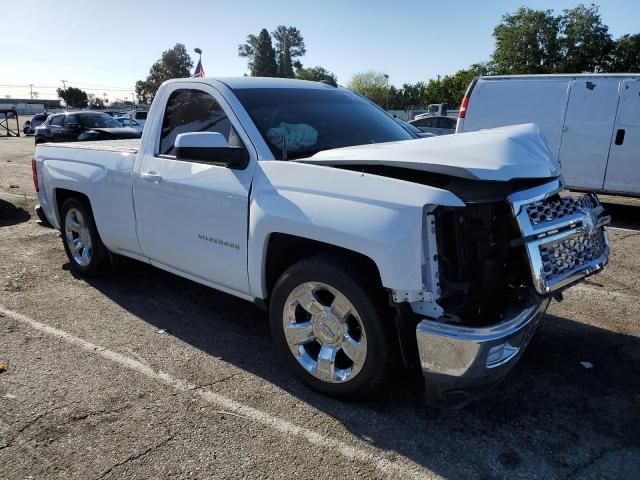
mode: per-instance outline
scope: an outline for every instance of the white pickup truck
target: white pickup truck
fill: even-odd
[[[514,365],[533,334],[550,301],[570,285],[600,270],[608,262],[609,250],[603,210],[595,194],[573,196],[564,192],[558,165],[533,124],[436,138],[418,139],[372,103],[348,90],[322,83],[266,78],[202,78],[168,81],[157,92],[141,140],[38,145],[32,166],[42,214],[61,234],[71,267],[82,274],[96,275],[118,255],[130,257],[269,308],[274,343],[296,375],[310,387],[336,397],[367,395],[400,367],[421,367],[430,401],[462,404],[497,383]]]

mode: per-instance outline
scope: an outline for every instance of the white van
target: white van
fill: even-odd
[[[561,163],[563,175],[569,187],[578,190],[591,190],[615,194],[640,195],[640,74],[582,74],[578,75],[535,75],[479,77],[471,83],[463,100],[456,129],[457,133],[524,123],[537,123],[551,150]]]

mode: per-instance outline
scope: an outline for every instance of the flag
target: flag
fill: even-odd
[[[205,73],[203,68],[202,65],[201,60],[199,60],[193,75],[193,77],[205,77]]]

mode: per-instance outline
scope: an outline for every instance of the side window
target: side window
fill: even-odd
[[[425,118],[424,125],[422,126],[429,128],[435,128],[436,124],[436,119],[434,118],[427,118],[426,120]]]
[[[424,127],[426,126],[425,119],[420,119],[418,120],[413,122],[412,124],[415,126],[420,127]]]
[[[63,125],[64,115],[58,115],[52,117],[51,124],[53,126],[61,126]]]
[[[168,100],[164,114],[161,133],[159,153],[165,155],[174,155],[174,143],[178,134],[192,132],[219,132],[229,140],[232,128],[231,124],[227,116],[218,103],[212,96],[202,91],[189,89],[181,89],[173,92]]]
[[[67,126],[70,124],[78,124],[78,118],[74,115],[68,115],[64,117],[64,125]]]
[[[451,118],[450,118],[443,117],[439,119],[439,128],[452,129],[456,128],[456,120]]]

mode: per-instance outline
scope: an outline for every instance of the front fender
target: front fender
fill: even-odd
[[[330,167],[282,161],[260,161],[254,179],[250,207],[248,268],[251,295],[264,299],[268,294],[264,276],[268,238],[273,233],[282,233],[310,239],[337,246],[365,255],[376,264],[384,287],[400,290],[419,290],[423,289],[422,274],[422,219],[425,205],[463,206],[463,202],[450,192],[436,188],[395,179]]]

